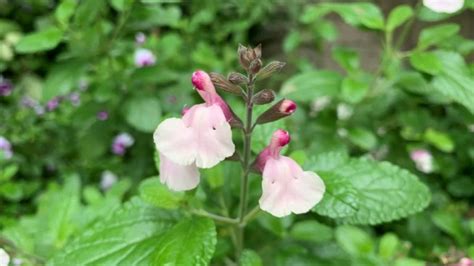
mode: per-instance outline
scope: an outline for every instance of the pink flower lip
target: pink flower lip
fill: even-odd
[[[201,70],[196,70],[192,75],[192,83],[193,85],[197,90],[204,91],[205,89],[204,85],[207,74],[207,73]]]
[[[291,114],[295,112],[297,108],[297,107],[296,103],[290,100],[285,100],[281,103],[280,107],[280,111],[283,113],[287,114]]]
[[[285,146],[291,141],[291,137],[288,131],[286,131],[282,129],[278,129],[274,134],[273,137],[277,140],[280,147],[284,147]]]

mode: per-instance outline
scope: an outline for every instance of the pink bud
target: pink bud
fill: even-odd
[[[215,89],[210,77],[207,73],[201,70],[196,70],[192,75],[192,83],[195,88],[200,91],[204,91],[212,93],[215,93]]]
[[[279,108],[280,112],[287,114],[291,114],[296,111],[297,106],[295,102],[291,101],[292,100],[285,99],[281,104]]]
[[[431,173],[433,170],[433,158],[432,154],[428,151],[424,149],[416,149],[418,150],[413,150],[410,154],[410,158],[414,161],[418,170],[424,173]]]
[[[283,147],[287,145],[291,140],[290,134],[286,131],[281,129],[279,129],[273,133],[272,141],[271,145],[275,145],[274,144],[279,147]]]
[[[143,67],[154,65],[156,61],[155,55],[149,50],[147,49],[142,48],[137,50],[136,51],[134,57],[135,65],[140,68]]]

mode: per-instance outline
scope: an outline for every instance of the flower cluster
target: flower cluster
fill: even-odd
[[[256,125],[272,122],[292,114],[296,111],[297,106],[292,100],[283,99],[275,104],[257,118],[254,125],[250,126],[251,118],[247,120],[246,125],[235,115],[229,106],[216,91],[215,85],[223,90],[242,96],[246,99],[247,108],[251,109],[254,104],[266,104],[272,102],[275,96],[272,90],[263,90],[253,96],[253,89],[243,94],[238,84],[244,82],[248,78],[236,73],[231,74],[228,79],[214,72],[210,75],[203,71],[199,70],[192,74],[192,84],[204,102],[183,110],[181,118],[169,118],[160,123],[154,133],[154,141],[160,157],[160,180],[172,190],[178,191],[191,190],[198,186],[200,179],[199,168],[210,168],[229,157],[242,161],[245,175],[251,169],[262,174],[262,195],[259,201],[260,208],[279,218],[293,213],[298,214],[307,212],[321,200],[325,191],[325,185],[321,178],[313,172],[305,171],[292,159],[280,154],[283,147],[289,144],[290,136],[287,131],[280,129],[274,132],[267,147],[260,152],[253,163],[248,162],[248,156],[242,160],[237,154],[232,138],[232,128],[241,128],[248,137]],[[240,47],[239,52],[241,63],[249,73],[262,73],[266,75],[279,68],[284,64],[273,65],[271,70],[265,68],[261,69],[260,52],[259,48],[253,49]],[[248,145],[243,152],[250,154]]]
[[[0,157],[2,158],[9,159],[13,157],[13,152],[11,143],[4,137],[2,136],[0,136]]]
[[[111,148],[112,152],[117,155],[122,156],[126,153],[127,149],[133,145],[134,143],[134,138],[129,134],[124,132],[119,134],[114,138]]]

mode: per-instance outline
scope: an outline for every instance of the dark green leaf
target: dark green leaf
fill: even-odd
[[[304,221],[296,223],[292,228],[290,232],[290,236],[295,239],[300,240],[308,241],[316,243],[327,242],[333,238],[333,232],[332,228],[326,225],[320,223],[316,221],[312,221],[308,220],[309,221]]]
[[[78,87],[78,82],[81,77],[86,70],[87,66],[84,62],[76,61],[68,61],[68,62],[57,64],[51,68],[45,82],[43,92],[42,100],[48,100],[56,96],[63,95],[68,93],[74,88]]]
[[[335,233],[336,239],[339,245],[348,253],[354,256],[363,255],[371,253],[374,249],[374,243],[370,236],[362,230],[354,226],[344,225],[337,228]]]

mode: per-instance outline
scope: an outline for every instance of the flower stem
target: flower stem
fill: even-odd
[[[249,81],[247,85],[246,110],[246,118],[245,125],[243,130],[244,136],[243,161],[243,167],[241,183],[240,198],[240,205],[238,219],[239,220],[237,240],[237,249],[236,251],[237,259],[239,259],[244,247],[244,231],[245,225],[244,220],[246,212],[247,206],[248,182],[248,178],[250,171],[251,142],[252,133],[253,129],[252,123],[253,105],[252,99],[254,91],[254,84],[255,80],[252,74],[249,74]]]
[[[191,213],[199,216],[206,217],[213,219],[216,221],[222,222],[225,223],[235,224],[239,223],[239,220],[211,213],[201,209],[197,210],[191,210]]]

